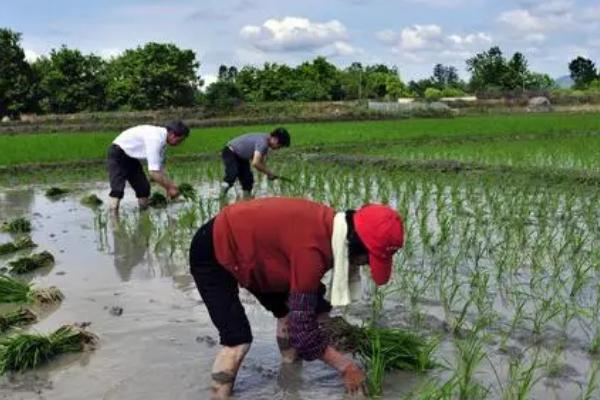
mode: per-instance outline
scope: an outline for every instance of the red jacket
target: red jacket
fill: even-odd
[[[331,240],[335,210],[325,205],[302,199],[286,198],[263,198],[234,204],[223,209],[215,219],[213,235],[215,252],[218,262],[234,275],[242,287],[261,292],[284,292],[309,293],[317,291],[322,277],[328,269],[332,267],[332,257]]]

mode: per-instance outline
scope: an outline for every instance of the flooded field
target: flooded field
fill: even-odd
[[[371,317],[377,303],[381,304],[380,323],[387,326],[408,327],[440,342],[434,354],[439,366],[424,376],[401,371],[387,374],[383,391],[386,399],[514,398],[575,399],[595,384],[600,344],[600,288],[598,280],[600,233],[598,229],[600,190],[592,187],[545,187],[521,182],[468,179],[423,174],[379,173],[373,170],[315,165],[282,169],[295,180],[291,184],[259,182],[258,195],[304,196],[345,210],[370,202],[385,202],[395,206],[406,219],[407,242],[397,259],[393,282],[376,292],[366,283],[362,302],[342,311],[348,320],[359,323]],[[57,259],[54,267],[25,276],[39,286],[58,286],[66,296],[59,308],[38,311],[41,320],[31,328],[44,333],[71,322],[91,322],[89,329],[100,337],[96,351],[65,356],[34,371],[0,377],[0,399],[175,399],[208,398],[211,365],[219,340],[188,272],[187,252],[193,232],[223,206],[217,201],[219,165],[208,164],[197,171],[178,170],[176,176],[193,184],[201,197],[199,201],[174,203],[165,208],[138,213],[132,193],[128,191],[120,219],[110,218],[104,207],[88,208],[79,203],[82,196],[93,193],[106,200],[107,184],[65,184],[72,192],[52,201],[43,194],[47,186],[0,189],[0,221],[19,216],[31,219],[36,251],[49,250]],[[318,362],[281,366],[275,339],[275,321],[246,293],[243,298],[255,339],[236,383],[236,399],[344,399],[342,383],[335,371]],[[15,257],[1,256],[0,267]],[[0,234],[0,243],[10,240],[10,234]]]

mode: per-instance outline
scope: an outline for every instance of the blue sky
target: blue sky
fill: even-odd
[[[398,66],[404,80],[430,76],[434,64],[438,62],[456,66],[465,78],[464,60],[475,53],[498,44],[509,57],[514,51],[521,51],[527,56],[531,69],[558,77],[568,73],[567,62],[579,55],[590,57],[600,65],[600,2],[588,0],[513,0],[503,1],[481,0],[314,0],[292,1],[260,0],[109,0],[99,1],[67,0],[22,0],[6,2],[0,14],[0,25],[23,33],[23,45],[29,58],[33,59],[63,44],[86,52],[93,52],[107,58],[149,41],[170,42],[195,51],[201,64],[200,73],[208,82],[212,81],[220,64],[234,65],[261,64],[266,61],[283,62],[291,65],[323,55],[342,68],[355,61],[371,64],[379,62]]]

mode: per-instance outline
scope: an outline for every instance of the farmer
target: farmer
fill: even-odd
[[[189,135],[189,128],[181,121],[170,122],[166,127],[147,125],[141,125],[130,128],[122,132],[112,143],[108,151],[108,168],[111,192],[110,193],[110,209],[114,212],[118,211],[120,202],[124,195],[124,191],[126,180],[131,185],[135,192],[140,208],[143,209],[147,207],[150,194],[150,183],[139,160],[143,159],[147,160],[150,178],[164,188],[169,198],[176,198],[179,194],[178,187],[164,174],[164,156],[166,145],[177,146]]]
[[[318,322],[327,319],[331,306],[346,305],[356,297],[356,285],[351,284],[359,265],[369,263],[372,277],[377,285],[384,285],[391,276],[393,254],[403,245],[403,226],[400,216],[391,208],[381,205],[368,205],[359,209],[336,213],[334,209],[308,200],[278,197],[257,199],[228,206],[198,230],[191,243],[190,254],[191,272],[213,323],[219,331],[221,348],[217,355],[212,368],[212,385],[214,397],[225,398],[231,393],[237,373],[252,341],[251,329],[238,293],[238,286],[245,288],[277,319],[276,339],[284,362],[293,362],[297,357],[309,361],[319,359],[341,372],[346,390],[353,393],[360,389],[366,377],[355,363],[328,344],[328,339]],[[332,268],[331,305],[324,297],[325,288],[320,279]]]
[[[225,196],[238,178],[242,187],[244,198],[250,198],[254,182],[253,174],[250,167],[252,167],[268,176],[269,180],[277,179],[277,176],[267,168],[266,163],[267,154],[270,149],[276,150],[281,148],[290,146],[290,136],[288,132],[285,128],[277,128],[269,134],[263,133],[251,133],[240,136],[228,142],[222,151],[222,156],[225,172],[224,180],[221,185],[221,195]]]

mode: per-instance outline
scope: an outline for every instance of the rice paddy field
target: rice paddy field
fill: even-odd
[[[376,357],[362,359],[369,379],[369,396],[386,399],[600,399],[600,196],[600,114],[547,114],[458,118],[454,119],[289,125],[293,148],[273,154],[268,163],[292,182],[257,180],[256,196],[294,196],[315,200],[343,210],[374,202],[391,204],[405,218],[406,246],[397,254],[391,283],[375,289],[364,272],[362,301],[334,313],[359,326],[402,329],[428,342],[432,365],[420,371],[378,368]],[[188,245],[196,229],[226,204],[239,200],[240,188],[223,203],[218,197],[222,168],[216,154],[228,137],[266,127],[234,127],[198,131],[169,158],[169,172],[178,182],[190,183],[197,196],[140,213],[129,191],[120,218],[111,218],[104,205],[80,201],[92,194],[105,201],[109,190],[101,164],[64,164],[46,168],[18,167],[43,162],[74,162],[101,159],[113,134],[99,133],[0,136],[0,165],[8,167],[0,173],[0,223],[20,216],[31,222],[28,242],[15,233],[0,233],[0,244],[10,242],[19,249],[0,257],[0,264],[9,276],[10,263],[21,257],[46,251],[54,255],[54,262],[17,276],[34,290],[56,287],[62,294],[61,301],[41,302],[28,295],[29,304],[0,303],[0,312],[12,315],[25,305],[37,316],[0,334],[7,337],[21,330],[50,334],[66,324],[82,323],[97,339],[93,350],[63,354],[24,372],[6,372],[0,379],[1,399],[111,399],[208,398],[210,369],[218,338],[187,270]],[[275,322],[247,293],[242,296],[256,338],[236,384],[235,399],[343,399],[343,386],[336,372],[317,362],[281,366],[275,340]],[[369,337],[372,354],[384,354],[390,345],[383,336]],[[49,199],[45,192],[52,186],[65,187],[69,192]],[[180,156],[192,156],[209,154],[194,161]]]

